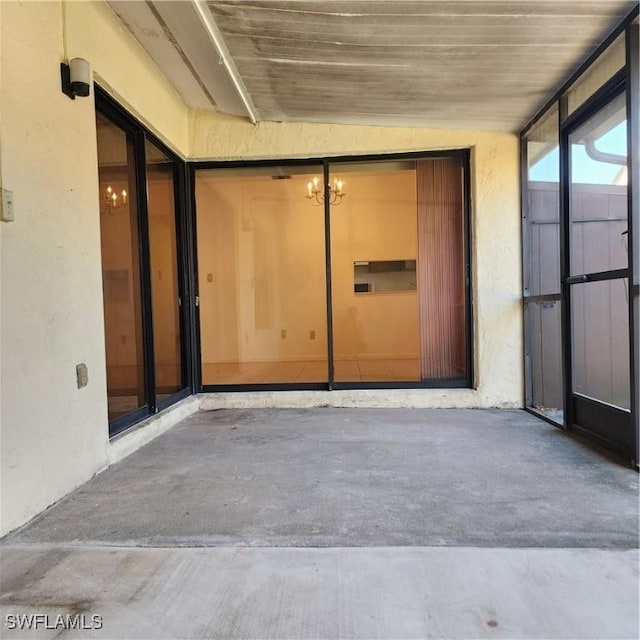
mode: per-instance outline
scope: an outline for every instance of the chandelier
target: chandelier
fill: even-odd
[[[325,199],[324,191],[317,176],[314,176],[312,180],[308,182],[305,197],[313,201],[312,204],[317,205],[323,204]],[[345,183],[340,179],[334,177],[333,184],[329,183],[329,204],[334,205],[338,205],[346,194],[344,187]]]
[[[118,195],[115,191],[109,184],[105,191],[104,201],[105,209],[105,213],[112,214],[118,209],[126,206],[128,202],[128,195],[126,190],[124,188]]]

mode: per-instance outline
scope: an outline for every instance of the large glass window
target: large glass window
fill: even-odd
[[[289,167],[199,171],[196,176],[196,200],[202,379],[203,385],[242,384],[322,383],[328,381],[324,213],[323,206],[314,206],[308,198],[308,183],[322,173],[322,167]]]

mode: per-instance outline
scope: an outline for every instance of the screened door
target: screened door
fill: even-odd
[[[625,97],[622,93],[591,116],[580,120],[563,138],[568,158],[567,214],[565,218],[565,230],[569,251],[566,259],[567,331],[566,339],[569,377],[569,397],[572,426],[590,432],[624,454],[630,453],[633,446],[633,432],[630,409],[631,403],[629,292],[630,276],[628,245],[629,215],[627,184],[627,125]]]

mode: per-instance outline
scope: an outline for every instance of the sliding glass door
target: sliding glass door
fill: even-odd
[[[183,234],[180,209],[184,187],[184,164],[149,136],[139,123],[132,119],[96,87],[96,119],[100,210],[100,222],[109,432],[113,435],[189,394],[185,333],[187,311],[183,302],[186,280],[181,250]]]
[[[204,389],[329,388],[441,386],[471,386],[468,213],[468,153],[456,152],[437,156],[404,155],[372,160],[326,161],[313,165],[263,163],[259,166],[213,167],[194,171],[197,248],[201,382]]]

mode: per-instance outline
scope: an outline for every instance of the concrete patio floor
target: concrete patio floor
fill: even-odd
[[[1,637],[192,638],[638,638],[638,473],[524,412],[500,410],[339,409],[221,410],[198,413],[92,480],[1,543]],[[31,613],[101,615],[101,630],[47,629],[24,631],[9,628],[7,616]]]

